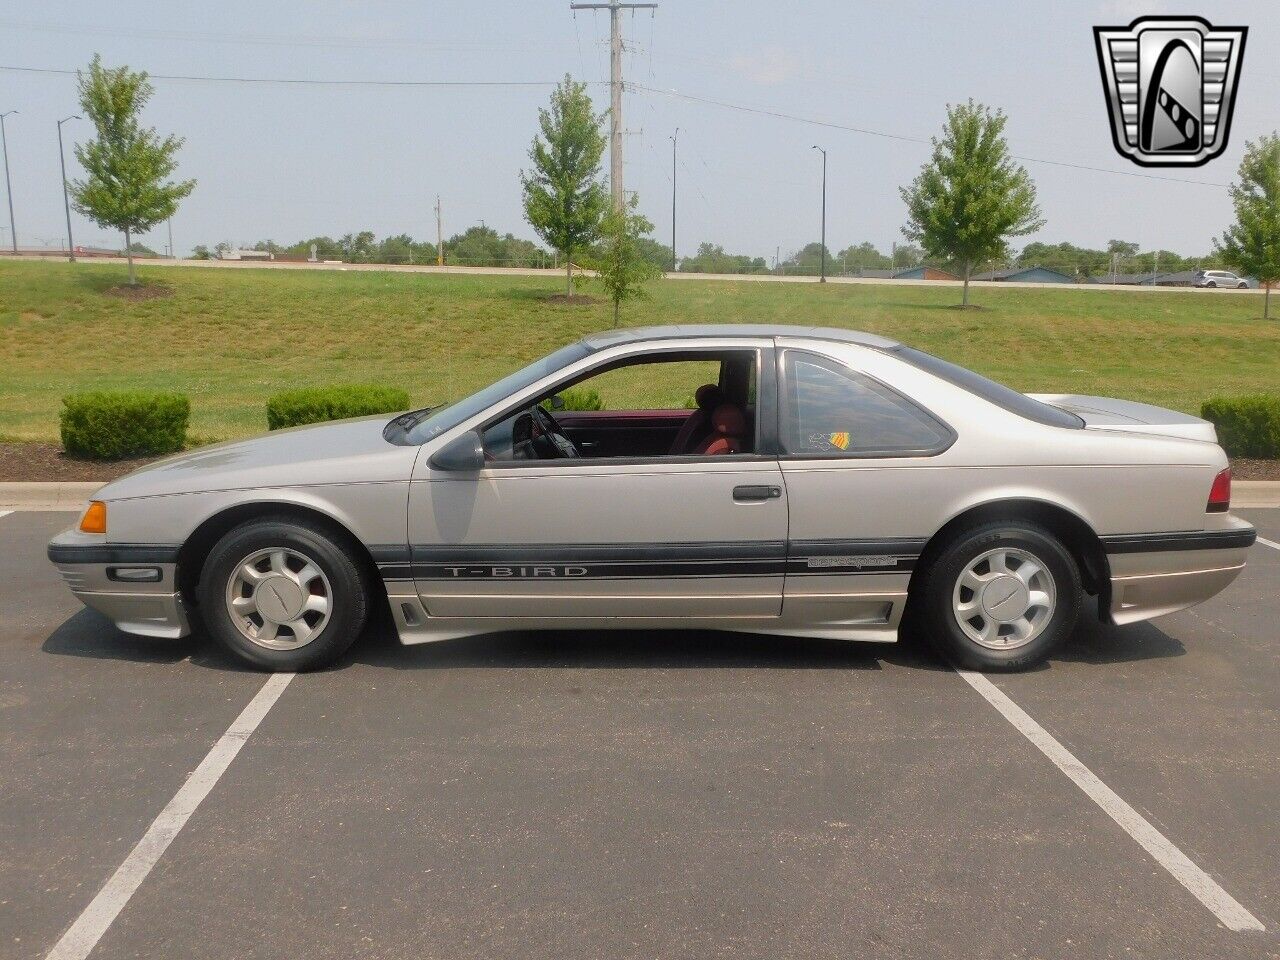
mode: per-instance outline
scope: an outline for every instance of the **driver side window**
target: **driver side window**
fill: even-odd
[[[756,349],[667,351],[608,365],[589,374],[561,384],[534,403],[508,413],[482,430],[486,460],[493,462],[589,459],[595,460],[746,455],[756,451],[755,427],[759,355]]]

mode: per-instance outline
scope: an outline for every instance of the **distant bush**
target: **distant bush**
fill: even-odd
[[[598,411],[604,409],[604,403],[598,392],[592,389],[584,388],[570,388],[558,394],[564,404],[558,409],[568,411]],[[550,401],[543,403],[543,405],[554,411],[556,409]]]
[[[409,409],[410,403],[409,394],[403,389],[373,385],[344,385],[330,387],[301,389],[279,393],[269,398],[267,405],[267,421],[270,430],[334,420],[388,413]]]
[[[1229,455],[1239,457],[1280,458],[1280,396],[1256,394],[1237,397],[1219,397],[1208,400],[1202,405],[1201,416],[1215,425],[1219,442]]]
[[[189,398],[177,394],[134,392],[92,392],[64,396],[60,420],[62,445],[69,455],[98,460],[113,460],[177,452],[184,448],[190,411]]]

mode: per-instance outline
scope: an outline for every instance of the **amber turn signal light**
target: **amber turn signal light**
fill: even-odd
[[[105,534],[107,521],[106,504],[100,501],[91,501],[80,521],[79,528],[81,532],[93,534]]]

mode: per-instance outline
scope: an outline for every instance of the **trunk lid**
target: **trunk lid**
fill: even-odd
[[[1216,431],[1212,423],[1190,415],[1152,405],[1119,399],[1079,395],[1031,394],[1034,399],[1068,411],[1082,418],[1089,429],[1144,433],[1217,443]]]

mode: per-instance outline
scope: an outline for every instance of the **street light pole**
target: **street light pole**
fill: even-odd
[[[169,250],[170,259],[177,259],[173,244],[172,223],[171,217],[167,219]]]
[[[675,272],[677,268],[676,241],[676,150],[679,128],[677,127],[674,134],[670,138],[672,142],[672,244],[671,271]]]
[[[83,119],[78,115],[73,115],[57,121],[58,137],[64,199],[64,206],[66,217],[69,262],[75,262],[75,255],[69,208],[69,199],[65,167],[65,160],[62,135],[62,124],[71,120]]]
[[[6,185],[12,242],[12,251],[15,256],[18,251],[16,240],[16,231],[14,223],[14,217],[12,191],[7,153],[7,141],[4,128],[4,118],[9,115],[16,114],[16,109],[0,113],[0,145],[3,149]]]
[[[816,144],[812,148],[822,153],[822,199],[820,255],[820,282],[826,283],[825,260],[826,256],[825,235],[826,207],[826,183],[827,151]]]

